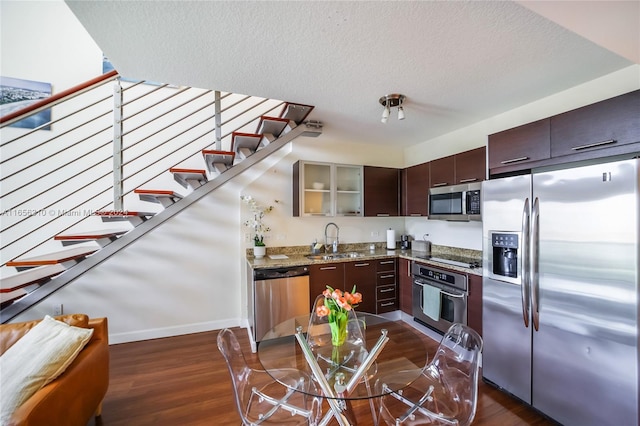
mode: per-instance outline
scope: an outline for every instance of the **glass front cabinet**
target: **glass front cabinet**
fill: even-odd
[[[293,165],[293,216],[363,216],[363,166],[313,162],[299,161]]]

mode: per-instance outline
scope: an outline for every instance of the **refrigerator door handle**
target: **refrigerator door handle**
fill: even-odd
[[[529,227],[530,217],[529,198],[526,198],[524,204],[522,216],[522,252],[521,257],[522,261],[521,272],[520,274],[522,278],[521,283],[521,295],[523,319],[525,327],[528,328],[529,326],[530,311],[529,309],[530,305],[529,300],[530,289],[529,269]]]
[[[531,263],[530,267],[531,271],[531,292],[532,320],[535,331],[539,330],[539,258],[539,250],[538,246],[539,242],[539,199],[536,197],[532,207],[531,230],[531,236],[530,234],[531,243],[530,247],[531,253]]]

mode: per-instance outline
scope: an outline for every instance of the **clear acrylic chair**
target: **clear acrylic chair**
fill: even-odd
[[[287,384],[285,386],[274,379],[268,372],[249,367],[234,333],[228,329],[224,329],[219,332],[217,339],[217,345],[227,364],[231,378],[237,408],[244,426],[263,425],[316,425],[320,419],[321,414],[321,401],[316,397],[312,397],[306,393],[311,387],[315,387],[311,379],[297,370],[288,369],[277,372],[282,376],[278,379]]]
[[[479,359],[483,343],[482,338],[473,329],[461,324],[453,324],[444,335],[432,360],[427,364],[420,377],[402,390],[397,392],[392,391],[386,386],[396,380],[402,380],[402,373],[379,380],[376,384],[386,395],[379,399],[379,408],[380,418],[388,425],[394,426],[423,425],[452,425],[463,426],[470,425],[475,415],[477,403]]]

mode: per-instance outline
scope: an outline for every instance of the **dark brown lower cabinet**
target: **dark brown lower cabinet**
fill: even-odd
[[[411,260],[400,258],[398,261],[398,265],[399,301],[399,306],[401,311],[412,316],[412,280],[410,268],[411,264]]]
[[[397,284],[397,276],[396,269],[397,261],[394,257],[390,259],[382,259],[376,261],[377,280],[376,283],[376,300],[377,304],[376,311],[377,314],[385,313],[394,311],[398,309]]]
[[[313,305],[317,296],[321,295],[328,285],[334,288],[344,289],[345,277],[345,263],[328,263],[326,264],[313,264],[309,266],[310,294],[310,310]]]
[[[467,319],[468,325],[476,331],[482,336],[482,277],[469,274],[468,277],[468,284],[467,315]]]
[[[318,296],[325,290],[327,285],[345,291],[351,292],[355,284],[356,291],[362,294],[363,300],[357,307],[357,311],[372,313],[381,313],[390,312],[398,309],[396,259],[382,259],[378,260],[367,260],[347,262],[320,264],[313,264],[309,266],[310,277],[310,309]]]
[[[357,261],[345,263],[344,286],[343,290],[351,292],[355,284],[356,291],[361,293],[363,300],[357,307],[357,311],[372,313],[376,314],[376,270],[375,261]]]

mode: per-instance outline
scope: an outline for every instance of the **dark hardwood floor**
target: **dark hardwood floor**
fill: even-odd
[[[95,421],[96,426],[191,425],[240,425],[240,419],[236,411],[228,369],[216,346],[217,331],[117,345],[110,346],[110,386],[103,405],[102,416]],[[477,413],[473,424],[477,426],[541,425],[555,424],[525,405],[484,383],[480,383]],[[257,355],[251,353],[246,329],[234,328],[248,363],[256,368],[261,368]],[[372,425],[368,404],[355,404],[354,409],[360,420],[359,426]],[[438,343],[425,335],[423,340],[432,354],[437,347]],[[331,425],[337,424],[334,419]]]

